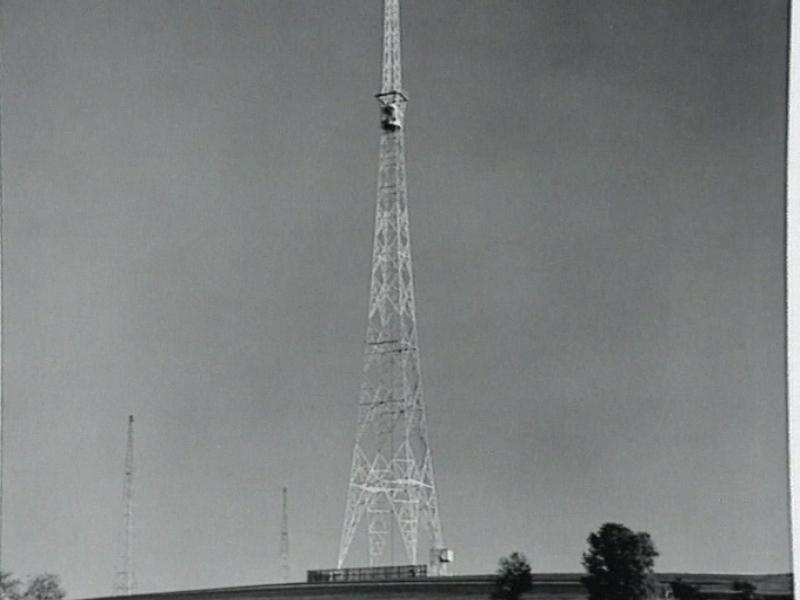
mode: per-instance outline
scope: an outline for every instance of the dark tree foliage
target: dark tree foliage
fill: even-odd
[[[645,533],[635,533],[623,525],[614,523],[606,523],[596,532],[588,537],[589,549],[583,556],[583,564],[588,574],[581,579],[589,593],[589,600],[644,600],[656,595],[657,584],[653,573],[654,559],[658,554],[649,535]]]
[[[677,600],[698,600],[701,598],[698,586],[682,581],[680,577],[669,583],[673,597]]]
[[[25,583],[24,590],[20,580],[12,577],[10,573],[5,572],[0,575],[0,600],[63,600],[66,594],[61,587],[59,577],[51,574],[43,574],[31,578]]]
[[[507,557],[500,558],[495,580],[495,588],[492,594],[492,598],[499,600],[516,600],[521,594],[530,590],[532,586],[531,569],[526,557],[523,553],[513,552]]]
[[[7,572],[2,572],[0,575],[0,600],[19,600],[21,597],[21,581],[13,577],[11,573]]]
[[[756,594],[756,586],[752,582],[745,580],[738,580],[733,583],[733,590],[737,592],[737,597],[743,600],[754,600],[759,597]]]
[[[42,574],[31,579],[28,583],[27,588],[23,596],[22,600],[62,600],[66,595],[60,584],[60,580],[58,576],[50,574]]]

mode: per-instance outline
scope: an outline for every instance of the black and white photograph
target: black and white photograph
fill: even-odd
[[[794,598],[792,553],[790,452],[793,436],[792,314],[800,315],[799,249],[793,262],[791,153],[790,0],[1,0],[0,10],[0,600],[428,600],[789,600]]]

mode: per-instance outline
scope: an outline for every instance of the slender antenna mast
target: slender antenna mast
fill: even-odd
[[[130,414],[128,422],[127,445],[125,463],[125,472],[123,490],[123,522],[121,546],[120,568],[117,572],[114,591],[118,595],[131,595],[135,589],[133,559],[133,540],[134,536],[133,519],[133,482],[134,478],[133,431],[134,417]]]
[[[2,184],[2,161],[0,158],[0,577],[2,573],[2,544],[3,522],[3,458],[4,454],[3,441],[3,410],[4,390],[2,373],[3,361],[3,329],[2,306],[2,273],[3,251],[3,207]],[[2,72],[2,49],[0,49],[0,72]],[[2,28],[2,9],[0,9],[0,31]],[[2,135],[0,132],[0,155],[2,146]]]
[[[286,584],[290,579],[289,556],[288,512],[287,487],[283,487],[282,492],[282,510],[281,529],[280,548],[281,570],[281,581]]]

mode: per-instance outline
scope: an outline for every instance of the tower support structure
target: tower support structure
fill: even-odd
[[[135,588],[133,553],[134,529],[133,515],[134,467],[134,418],[131,414],[128,419],[127,444],[126,449],[122,506],[122,525],[120,543],[119,567],[116,574],[114,587],[115,595],[133,595]]]
[[[366,520],[369,560],[371,567],[392,561],[395,531],[399,534],[408,562],[417,564],[420,521],[429,532],[433,548],[442,549],[443,540],[423,396],[415,303],[407,196],[404,132],[404,122],[408,99],[402,88],[399,0],[384,0],[382,89],[376,96],[380,106],[380,133],[378,183],[367,329],[362,380],[358,404],[358,419],[337,568],[344,565],[360,522]],[[440,574],[447,565],[437,565]]]

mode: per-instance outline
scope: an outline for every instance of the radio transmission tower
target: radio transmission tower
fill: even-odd
[[[376,96],[380,105],[381,122],[378,183],[370,293],[362,385],[359,398],[358,421],[338,562],[339,569],[344,563],[360,521],[366,517],[370,566],[386,562],[383,557],[388,544],[392,563],[394,531],[398,531],[409,562],[417,565],[419,523],[422,519],[432,537],[433,548],[438,549],[443,545],[431,453],[427,437],[426,416],[423,402],[408,219],[403,123],[408,99],[402,91],[399,0],[384,0],[382,90]]]
[[[133,539],[134,535],[133,520],[133,481],[134,477],[133,434],[134,416],[130,415],[128,419],[127,447],[125,461],[125,470],[123,490],[123,518],[120,551],[121,552],[119,569],[116,574],[114,592],[119,595],[131,595],[135,589],[133,559]]]
[[[281,529],[280,548],[281,570],[281,581],[286,584],[290,579],[289,556],[288,512],[287,493],[287,488],[283,486],[282,493],[282,510]]]

